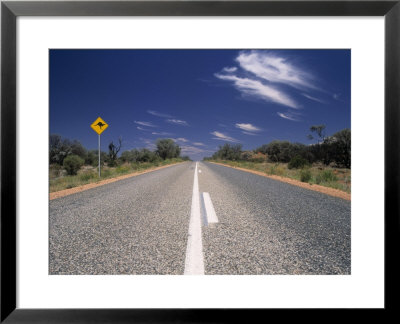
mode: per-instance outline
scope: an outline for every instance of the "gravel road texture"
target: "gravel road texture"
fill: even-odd
[[[246,172],[210,163],[199,162],[198,169],[199,192],[209,192],[219,223],[207,225],[203,218],[202,237],[205,274],[237,275],[276,274],[350,274],[351,268],[350,212],[351,202]],[[195,163],[188,162],[112,183],[50,201],[49,238],[49,274],[184,274],[184,268],[192,197]]]

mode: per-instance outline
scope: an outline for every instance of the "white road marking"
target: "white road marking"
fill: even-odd
[[[213,206],[210,196],[208,192],[203,192],[203,199],[206,213],[207,221],[208,224],[213,223],[218,223],[218,219]]]
[[[184,274],[187,275],[204,275],[203,247],[202,246],[201,220],[200,201],[200,197],[198,183],[197,161],[196,164],[194,175],[193,191],[192,198],[191,213],[189,227],[189,233],[186,254]]]

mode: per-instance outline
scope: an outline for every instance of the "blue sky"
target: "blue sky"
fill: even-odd
[[[106,151],[110,140],[116,142],[120,135],[123,139],[123,150],[146,147],[153,150],[156,138],[172,138],[181,146],[183,155],[188,155],[196,161],[211,155],[224,143],[241,143],[244,149],[252,149],[276,139],[309,144],[307,137],[311,125],[325,124],[328,136],[350,126],[351,107],[350,50],[50,50],[50,133],[78,140],[88,149],[97,149],[98,136],[89,126],[98,116],[102,117],[110,126],[101,134],[102,150]]]

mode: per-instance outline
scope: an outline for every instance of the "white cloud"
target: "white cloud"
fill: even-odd
[[[193,142],[193,145],[200,146],[204,146],[206,145],[200,142]]]
[[[182,120],[174,119],[167,119],[166,122],[179,125],[185,126],[189,126],[187,122]]]
[[[247,132],[258,132],[262,130],[262,129],[253,125],[249,123],[236,123],[235,126],[240,129]]]
[[[148,139],[140,138],[140,141],[145,144],[146,144],[146,148],[151,149],[149,150],[153,150],[157,147],[156,146],[151,139]]]
[[[254,51],[246,52],[242,51],[236,59],[236,60],[243,69],[252,73],[259,78],[275,83],[282,83],[297,88],[316,88],[312,83],[313,78],[311,74],[291,64],[287,58],[280,57],[267,51]]]
[[[242,132],[243,134],[250,135],[254,136],[257,135],[257,134],[249,132],[243,131]]]
[[[147,129],[143,128],[139,126],[135,128],[139,129],[137,130],[146,131],[150,131]]]
[[[155,116],[165,118],[174,118],[170,115],[162,113],[152,110],[147,110],[148,113]]]
[[[311,96],[303,93],[302,95],[307,98],[313,101],[320,102],[318,103],[326,104],[326,102],[322,100]]]
[[[152,132],[152,135],[160,135],[164,136],[173,135],[171,133],[163,132]]]
[[[298,121],[301,119],[299,119],[293,114],[289,112],[285,113],[278,112],[277,114],[282,118],[293,121]]]
[[[206,150],[193,146],[187,145],[181,145],[181,153],[184,154],[198,154],[206,152],[212,152],[214,151]]]
[[[142,126],[151,127],[158,127],[156,126],[150,122],[138,121],[134,121],[134,123],[135,123]]]
[[[237,71],[237,67],[225,67],[223,70],[223,71],[228,73],[232,73],[236,71]]]
[[[214,75],[221,80],[233,81],[234,85],[238,90],[244,94],[256,97],[264,100],[269,102],[270,101],[286,106],[293,108],[299,108],[296,102],[283,92],[270,86],[264,84],[260,81],[253,79],[248,78],[244,78],[233,75],[223,75],[218,73]]]
[[[223,140],[225,141],[237,143],[240,142],[240,141],[220,132],[216,131],[210,133],[215,136],[217,136],[212,139]]]
[[[189,141],[185,138],[175,138],[174,140],[178,142],[184,142],[185,143]]]

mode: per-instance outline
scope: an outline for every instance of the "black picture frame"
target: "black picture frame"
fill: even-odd
[[[17,39],[16,20],[18,16],[384,16],[385,20],[385,254],[385,307],[383,311],[395,310],[397,306],[395,297],[398,292],[398,271],[394,264],[398,256],[400,222],[399,217],[400,197],[399,193],[400,119],[399,107],[400,101],[400,0],[390,1],[284,1],[268,1],[95,1],[1,1],[1,243],[1,305],[0,321],[6,323],[91,323],[95,322],[108,323],[127,323],[160,322],[164,323],[237,322],[243,314],[248,318],[264,318],[266,310],[240,310],[216,309],[212,310],[164,309],[24,309],[16,308],[17,293],[16,280],[16,212],[17,208],[16,201],[16,126],[16,44]],[[377,310],[381,316],[381,310]]]

